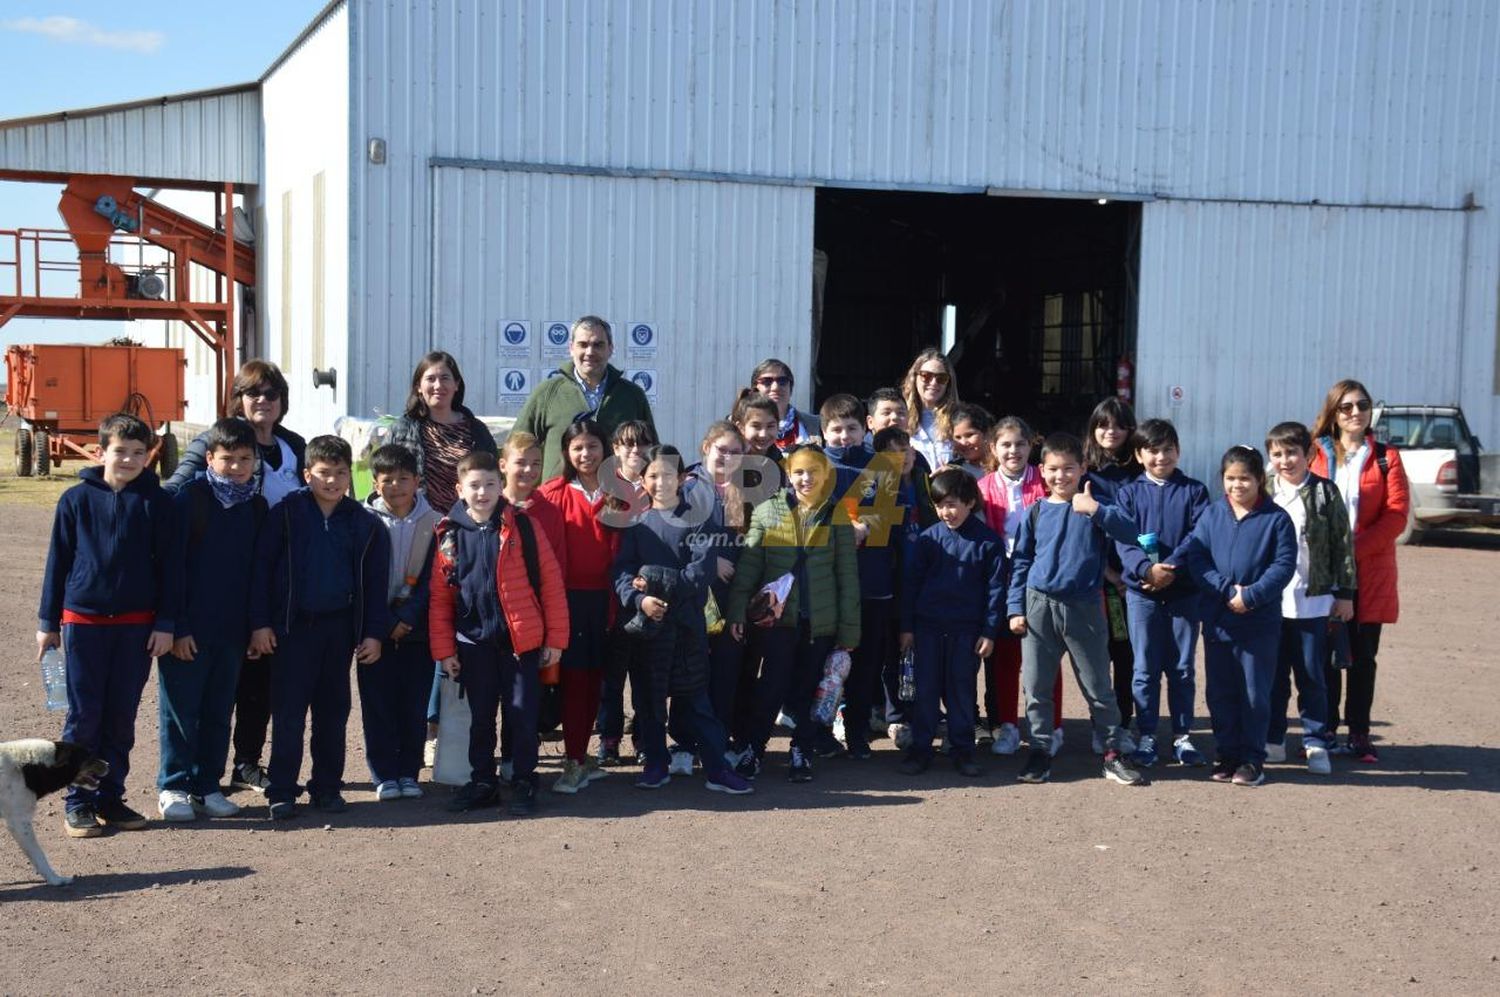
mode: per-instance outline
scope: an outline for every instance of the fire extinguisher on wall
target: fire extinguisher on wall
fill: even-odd
[[[1128,403],[1133,403],[1133,365],[1129,359],[1121,357],[1117,362],[1116,375],[1116,394],[1122,400]]]

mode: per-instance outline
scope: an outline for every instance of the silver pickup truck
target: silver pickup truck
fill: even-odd
[[[1415,405],[1380,402],[1375,406],[1373,428],[1376,438],[1399,451],[1410,485],[1412,506],[1402,543],[1416,542],[1425,528],[1441,524],[1500,523],[1500,454],[1484,454],[1458,405]]]

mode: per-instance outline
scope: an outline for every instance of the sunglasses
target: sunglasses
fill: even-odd
[[[756,385],[762,387],[773,387],[778,386],[785,387],[791,385],[791,378],[788,376],[764,376],[756,380]]]
[[[1345,415],[1351,415],[1357,412],[1366,412],[1370,411],[1372,404],[1369,399],[1362,399],[1358,401],[1340,403],[1337,407],[1338,412]]]
[[[261,400],[269,402],[279,400],[281,396],[279,392],[275,389],[262,387],[250,389],[243,393],[243,397],[255,400]]]
[[[918,377],[925,383],[934,382],[940,385],[944,385],[948,383],[950,379],[949,373],[944,372],[940,372],[918,371]]]

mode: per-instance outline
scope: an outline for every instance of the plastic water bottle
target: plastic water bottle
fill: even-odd
[[[68,706],[65,661],[62,650],[57,647],[50,647],[43,654],[40,665],[46,697],[46,708],[50,711],[66,710]]]
[[[831,725],[835,719],[844,684],[850,669],[851,659],[846,651],[834,650],[825,661],[824,672],[816,691],[812,708],[812,716],[815,722],[824,725]]]
[[[914,661],[914,651],[909,649],[901,654],[899,661],[899,673],[898,698],[904,702],[914,702],[916,695]]]
[[[1154,532],[1146,532],[1138,535],[1137,542],[1153,564],[1160,563],[1161,557],[1158,534]]]

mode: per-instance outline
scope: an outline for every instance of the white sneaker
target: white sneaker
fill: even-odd
[[[159,812],[164,819],[171,822],[188,822],[194,820],[196,816],[189,794],[176,790],[164,790],[159,793],[158,802]]]
[[[991,747],[992,753],[996,755],[1013,755],[1020,747],[1020,732],[1015,724],[1005,723],[999,727],[994,741]]]
[[[835,739],[842,743],[846,742],[846,730],[843,710],[841,707],[836,714],[832,727],[832,733]]]
[[[776,723],[777,726],[790,730],[795,730],[796,722],[793,718],[783,712],[778,712]]]
[[[410,799],[421,798],[424,794],[415,778],[405,777],[398,781],[401,797]]]
[[[904,723],[894,723],[889,726],[889,733],[894,743],[895,748],[899,751],[905,751],[910,748],[912,741],[912,733],[909,725]]]
[[[1285,743],[1266,743],[1266,763],[1284,763],[1287,757]]]
[[[1049,752],[1052,757],[1056,757],[1060,752],[1064,744],[1064,730],[1061,726],[1054,728],[1051,734]]]
[[[691,776],[693,771],[693,753],[685,751],[672,752],[668,770],[668,775],[678,775]]]
[[[1327,749],[1320,746],[1307,746],[1306,751],[1308,771],[1315,774],[1330,774],[1332,770],[1331,760]]]
[[[195,812],[204,814],[211,818],[224,818],[240,815],[241,809],[238,805],[227,799],[221,791],[216,791],[207,795],[191,797],[191,803]]]
[[[378,784],[375,789],[376,796],[379,801],[389,801],[401,798],[401,789],[398,781],[394,780],[387,780]]]
[[[423,759],[423,766],[427,768],[432,768],[435,763],[438,739],[434,737],[426,740],[424,744]]]

